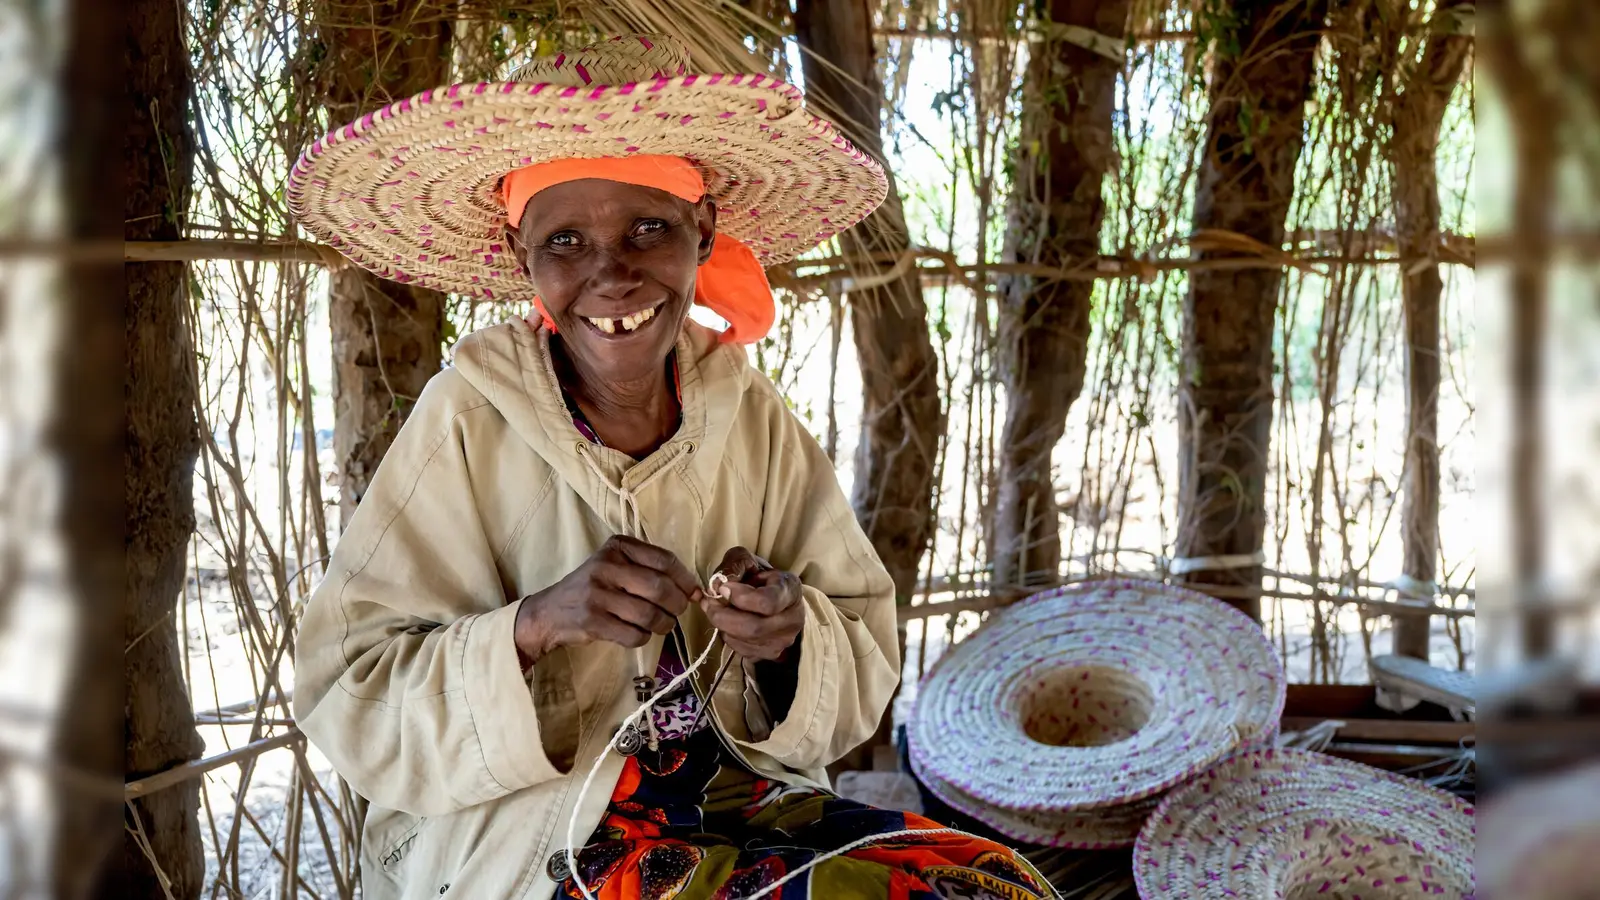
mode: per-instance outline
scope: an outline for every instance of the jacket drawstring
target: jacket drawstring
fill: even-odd
[[[671,456],[632,489],[614,483],[591,452],[588,444],[577,444],[577,453],[609,493],[619,501],[624,532],[630,537],[646,541],[638,499],[639,494],[670,470],[683,458],[687,445],[681,442],[674,442]],[[637,700],[641,702],[648,701],[655,691],[655,680],[644,646],[634,648],[635,677],[633,681]],[[648,744],[653,751],[659,748],[659,738],[652,713],[644,716],[648,733]]]

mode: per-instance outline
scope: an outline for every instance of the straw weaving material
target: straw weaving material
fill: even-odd
[[[1149,582],[1108,581],[1047,593],[1004,610],[940,661],[923,685],[908,733],[913,770],[932,793],[949,805],[1018,840],[1051,846],[1093,849],[1129,846],[1166,789],[1237,749],[1271,744],[1286,692],[1281,666],[1258,625],[1224,604],[1198,593]]]
[[[1277,749],[1238,754],[1167,796],[1140,836],[1135,851],[1134,874],[1144,900],[1307,900],[1317,897],[1376,900],[1471,896],[1473,892],[1474,819],[1472,807],[1455,797],[1411,779],[1341,759],[1304,751]]]
[[[496,191],[507,171],[552,160],[653,154],[685,157],[700,167],[719,210],[718,231],[746,243],[764,266],[786,262],[861,220],[886,197],[887,183],[880,164],[854,148],[834,127],[805,111],[799,89],[764,74],[687,74],[683,46],[668,37],[627,37],[533,63],[517,73],[532,80],[446,85],[386,106],[326,135],[306,150],[288,177],[288,206],[308,231],[382,277],[455,293],[502,300],[529,300],[533,292],[504,237],[505,211]]]

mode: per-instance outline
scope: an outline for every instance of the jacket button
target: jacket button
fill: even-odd
[[[547,875],[552,881],[560,883],[566,880],[572,873],[565,850],[560,850],[551,855],[547,863]]]
[[[646,742],[643,734],[634,725],[630,724],[624,728],[615,745],[616,750],[621,756],[632,757],[642,750]]]

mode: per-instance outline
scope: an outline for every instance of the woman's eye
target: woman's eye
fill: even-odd
[[[577,235],[571,232],[560,232],[551,236],[546,242],[547,246],[562,249],[567,249],[575,247],[580,243]]]
[[[654,219],[648,219],[640,221],[635,229],[636,236],[651,236],[663,233],[668,230],[669,226],[664,220]]]

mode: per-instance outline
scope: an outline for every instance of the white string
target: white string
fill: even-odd
[[[586,900],[597,900],[580,874],[575,844],[577,819],[582,810],[584,801],[608,754],[612,752],[631,722],[642,715],[647,717],[656,702],[676,689],[692,676],[710,656],[720,632],[714,630],[704,651],[682,672],[627,716],[596,760],[580,788],[567,827],[565,853],[571,880]],[[929,829],[906,829],[866,836],[823,854],[794,869],[774,883],[743,900],[759,900],[773,893],[784,885],[826,861],[872,843],[913,835],[962,834],[958,829],[940,827]],[[726,599],[728,594],[726,575],[714,573],[708,583],[708,595]],[[703,702],[709,704],[712,698],[706,697]]]
[[[705,649],[693,663],[624,719],[621,725],[597,758],[580,789],[567,827],[565,851],[571,878],[586,900],[597,900],[579,874],[575,850],[576,824],[586,796],[590,789],[608,754],[614,751],[619,740],[631,722],[641,715],[647,715],[657,701],[682,685],[706,660],[715,646],[717,632],[713,632],[712,638]]]
[[[671,680],[624,719],[607,745],[598,756],[577,795],[567,829],[565,851],[571,878],[586,900],[596,900],[579,873],[575,848],[575,833],[577,818],[581,814],[584,800],[608,754],[614,751],[617,744],[631,723],[641,716],[648,718],[655,703],[675,690],[690,678],[709,657],[720,633],[714,629],[705,649],[683,672]],[[717,571],[709,578],[707,594],[724,600],[728,597],[727,576]],[[641,647],[635,651],[639,660],[643,660],[643,651]],[[648,723],[653,732],[654,722],[651,718]],[[704,703],[709,704],[712,698],[706,697]]]

